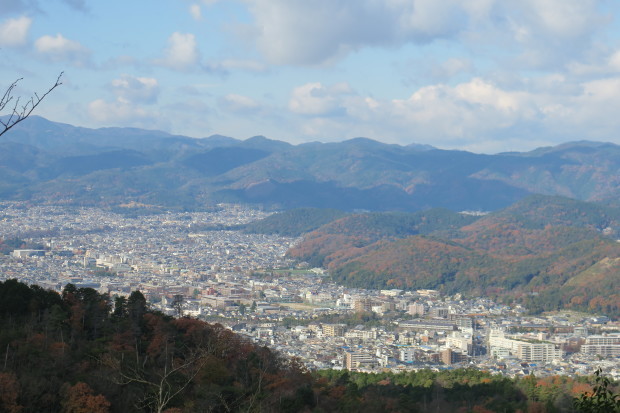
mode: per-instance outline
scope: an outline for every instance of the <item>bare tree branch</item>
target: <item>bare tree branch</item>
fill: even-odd
[[[164,362],[163,371],[156,372],[150,378],[148,372],[144,369],[145,361],[140,368],[140,362],[134,367],[123,366],[120,360],[112,357],[108,357],[102,360],[103,364],[113,369],[118,374],[117,378],[112,380],[117,384],[122,385],[127,385],[131,383],[136,383],[144,385],[147,389],[143,398],[138,402],[144,407],[150,407],[154,412],[161,413],[170,402],[190,384],[206,363],[207,352],[199,350],[190,354],[179,364],[175,366],[173,360]],[[181,374],[183,378],[180,382],[174,382],[173,376],[179,377],[177,373]]]
[[[11,113],[5,118],[0,117],[0,136],[1,136],[13,127],[30,116],[36,107],[44,100],[46,96],[59,86],[62,85],[61,79],[64,73],[62,71],[58,76],[55,82],[45,93],[40,96],[36,93],[27,100],[25,104],[20,104],[21,97],[15,97],[13,94],[15,89],[22,78],[20,78],[13,82],[5,91],[0,100],[0,114],[8,107]]]

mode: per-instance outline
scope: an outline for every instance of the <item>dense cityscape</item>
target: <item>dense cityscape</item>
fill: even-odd
[[[22,242],[8,255],[0,255],[0,280],[15,279],[61,292],[69,282],[79,288],[92,288],[111,297],[128,295],[137,289],[146,296],[152,308],[171,315],[195,317],[219,323],[236,332],[287,355],[298,357],[311,369],[345,369],[359,371],[398,371],[471,367],[509,376],[588,375],[600,366],[611,378],[620,379],[620,323],[604,316],[564,311],[552,314],[530,315],[519,305],[502,305],[484,297],[446,296],[435,290],[368,290],[348,288],[331,283],[325,271],[289,260],[285,254],[298,240],[290,237],[247,233],[239,229],[242,225],[269,216],[267,212],[238,205],[222,204],[208,212],[171,212],[140,216],[112,212],[98,208],[30,205],[17,202],[0,203],[0,230],[5,240],[18,239]]]

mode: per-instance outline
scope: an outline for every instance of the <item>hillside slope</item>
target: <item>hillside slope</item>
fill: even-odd
[[[437,220],[437,211],[422,212],[409,215],[387,214],[369,214],[352,216],[335,221],[307,234],[302,242],[288,252],[289,256],[313,265],[326,267],[335,281],[351,286],[373,288],[435,288],[446,292],[496,296],[521,300],[537,310],[571,308],[594,310],[620,316],[620,274],[619,270],[620,244],[616,240],[620,222],[618,218],[620,210],[559,197],[537,196],[529,197],[503,210],[481,217],[443,214],[443,220]]]

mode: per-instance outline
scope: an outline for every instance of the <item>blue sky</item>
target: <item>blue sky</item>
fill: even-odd
[[[63,85],[54,91],[36,112],[50,120],[88,127],[127,126],[154,129],[196,137],[220,134],[242,139],[258,135],[295,143],[311,141],[339,141],[360,136],[403,145],[416,143],[488,153],[529,149],[582,139],[620,143],[620,2],[614,0],[127,0],[0,0],[0,75],[4,86],[21,77],[17,94],[25,96],[46,90],[64,70]]]

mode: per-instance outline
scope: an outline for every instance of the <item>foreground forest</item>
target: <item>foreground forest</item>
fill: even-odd
[[[514,380],[471,369],[368,374],[343,371],[308,372],[299,362],[252,343],[219,325],[188,318],[176,319],[150,310],[142,294],[136,290],[126,299],[119,296],[113,300],[89,288],[76,288],[69,283],[61,294],[12,280],[0,282],[0,346],[2,353],[0,368],[0,412],[89,412],[94,413],[117,412],[359,412],[575,412],[575,399],[593,391],[594,378],[549,377],[540,379],[532,376]],[[617,386],[608,389],[617,394]]]

